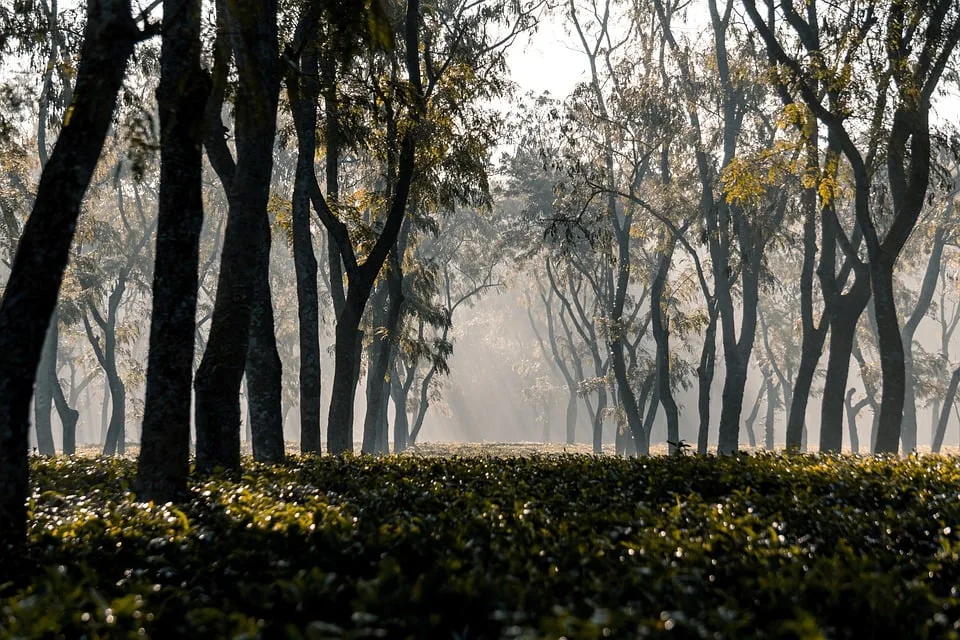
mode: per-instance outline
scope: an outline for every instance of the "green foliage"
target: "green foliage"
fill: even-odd
[[[21,585],[0,587],[0,637],[427,637],[634,637],[669,633],[688,638],[957,637],[960,602],[955,586],[960,575],[960,460],[939,458],[759,457],[678,456],[629,460],[578,456],[515,458],[300,458],[274,468],[247,464],[245,475],[194,481],[191,501],[181,506],[137,504],[129,490],[134,471],[132,462],[82,459],[36,459],[31,463],[35,485],[30,501],[31,578]]]

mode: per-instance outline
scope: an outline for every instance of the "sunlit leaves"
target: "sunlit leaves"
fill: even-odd
[[[455,637],[466,629],[477,637],[642,636],[670,633],[688,637],[952,637],[960,605],[955,585],[960,576],[960,461],[946,458],[874,459],[764,456],[713,458],[682,456],[630,460],[579,456],[508,458],[302,458],[277,467],[251,465],[243,476],[217,476],[194,484],[186,505],[141,505],[128,493],[134,469],[130,461],[67,459],[34,461],[30,530],[32,555],[46,569],[36,571],[28,584],[0,592],[0,634],[35,638],[54,631],[70,637],[118,636],[305,637]]]

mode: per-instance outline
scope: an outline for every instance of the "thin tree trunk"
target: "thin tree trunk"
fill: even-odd
[[[395,371],[391,379],[391,393],[394,403],[395,408],[394,427],[394,453],[401,453],[406,450],[408,445],[409,425],[409,421],[407,413],[407,395],[409,388],[405,384],[401,384]]]
[[[763,389],[758,391],[758,392],[752,408],[744,422],[748,437],[748,443],[751,448],[756,448],[757,439],[754,431],[754,427],[758,414],[759,408],[763,394]],[[765,383],[769,385],[769,382],[765,376]]]
[[[679,445],[679,412],[670,385],[670,366],[669,323],[665,307],[667,303],[664,299],[664,295],[673,252],[677,240],[673,236],[668,246],[659,255],[656,274],[651,289],[651,307],[652,331],[656,344],[656,371],[658,399],[663,408],[667,421],[667,440],[670,453],[674,453]]]
[[[942,446],[951,410],[953,409],[958,387],[960,384],[960,366],[953,371],[945,396],[931,447],[933,453],[939,453]]]
[[[300,20],[310,22],[302,27],[304,43],[298,69],[290,69],[287,74],[286,85],[297,135],[298,151],[292,204],[293,250],[297,284],[300,357],[299,383],[300,389],[300,430],[301,452],[319,454],[321,450],[320,414],[321,410],[321,376],[319,330],[319,300],[317,286],[318,263],[314,253],[310,221],[310,184],[315,178],[314,164],[317,145],[317,107],[321,87],[318,80],[319,62],[313,13],[306,13]],[[331,248],[330,255],[339,268],[339,252]],[[328,157],[333,154],[336,165],[336,150],[328,150]],[[303,10],[312,12],[312,8]]]
[[[904,323],[901,333],[901,340],[904,352],[904,374],[906,383],[905,390],[903,416],[901,431],[901,442],[904,453],[915,451],[917,447],[917,414],[913,380],[913,339],[922,320],[927,315],[939,278],[944,248],[946,241],[946,228],[941,225],[935,232],[932,248],[927,263],[919,294],[913,309]]]
[[[53,436],[51,416],[54,397],[54,385],[58,385],[57,378],[58,325],[58,314],[55,309],[50,320],[46,333],[36,376],[36,384],[34,398],[34,421],[35,425],[38,451],[40,455],[53,456],[56,452]]]
[[[715,303],[708,306],[708,323],[704,335],[704,343],[702,347],[699,365],[697,369],[698,385],[698,413],[699,419],[697,449],[698,454],[704,455],[708,452],[711,391],[715,373],[716,351],[716,339],[718,315],[718,309]]]
[[[774,438],[776,407],[777,387],[770,378],[767,378],[765,383],[766,387],[766,405],[765,428],[765,438],[767,449],[772,451],[774,448]]]
[[[855,406],[851,401],[855,392],[855,388],[850,388],[847,392],[845,398],[845,402],[847,414],[849,440],[852,453],[858,454],[860,449],[858,429],[857,428],[857,417],[861,408],[866,404],[866,400],[863,400]]]

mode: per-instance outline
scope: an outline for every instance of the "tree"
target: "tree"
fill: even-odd
[[[161,74],[157,95],[160,116],[161,154],[159,208],[153,286],[153,304],[147,372],[146,394],[137,479],[138,498],[144,501],[168,502],[186,494],[190,448],[190,394],[193,369],[198,280],[200,235],[203,219],[202,186],[202,115],[210,84],[200,69],[200,0],[165,0],[163,8],[162,41],[160,60]]]
[[[856,219],[866,245],[881,356],[882,396],[875,451],[897,452],[900,437],[905,393],[905,357],[894,296],[894,268],[898,258],[917,221],[926,196],[930,173],[931,146],[929,114],[931,99],[960,40],[960,10],[952,0],[937,0],[919,5],[899,0],[865,2],[856,12],[828,10],[825,15],[817,15],[818,3],[811,3],[806,19],[790,5],[766,2],[768,17],[761,16],[754,0],[745,0],[744,6],[771,55],[795,89],[796,94],[835,137],[854,175]],[[869,151],[856,141],[853,117],[866,115],[853,98],[865,94],[871,95],[883,120],[871,123],[871,132],[880,130],[885,143],[887,187],[893,203],[893,218],[882,225],[869,203],[875,176],[869,172]],[[838,40],[839,51],[825,53],[813,36],[822,19],[838,32],[844,23],[855,25],[850,38]],[[800,57],[789,54],[775,27],[778,16],[782,17],[812,63],[806,69]],[[867,54],[873,73],[856,75],[873,83],[873,87],[850,87],[855,65],[853,54]],[[824,104],[810,80],[825,73],[841,99]],[[833,58],[845,61],[838,70],[828,68],[822,61]]]
[[[0,533],[0,546],[6,549],[5,557],[11,557],[10,547],[23,545],[26,529],[28,411],[36,369],[39,361],[48,323],[54,310],[81,204],[109,128],[127,62],[137,41],[144,36],[133,19],[129,0],[88,0],[87,19],[72,103],[68,108],[60,134],[41,176],[32,212],[24,226],[0,308],[0,349],[5,355],[0,367]]]
[[[267,214],[280,79],[276,0],[262,2],[220,3],[218,14],[219,30],[229,36],[238,76],[237,98],[235,102],[236,164],[226,182],[229,211],[222,251],[216,297],[208,341],[195,378],[196,402],[197,466],[204,471],[217,467],[237,469],[240,463],[240,415],[239,392],[251,342],[251,328],[259,321],[264,334],[272,331],[272,316],[268,322],[263,305],[269,305],[269,286],[265,284],[269,251],[269,225]],[[226,148],[220,131],[208,131],[204,144],[214,166],[227,160],[220,153]],[[215,77],[211,101],[222,98],[222,88]]]

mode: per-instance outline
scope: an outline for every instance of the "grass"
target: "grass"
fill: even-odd
[[[486,456],[474,448],[469,456],[416,455],[382,458],[297,458],[275,467],[246,464],[244,473],[194,480],[191,501],[182,505],[140,505],[130,492],[134,462],[93,458],[32,459],[34,490],[30,502],[30,552],[35,571],[18,584],[5,584],[0,601],[0,638],[228,637],[301,638],[421,637],[438,638],[582,638],[666,636],[685,638],[956,638],[960,609],[960,460],[933,456],[903,459],[804,456],[658,457],[635,460],[574,455]]]

